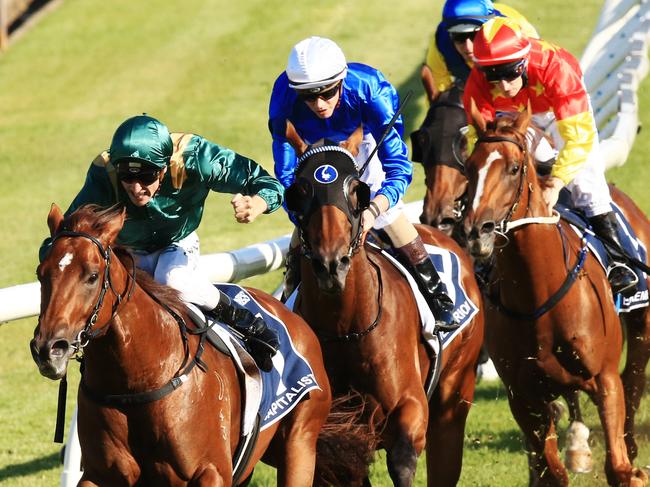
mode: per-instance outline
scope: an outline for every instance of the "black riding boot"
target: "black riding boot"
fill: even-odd
[[[300,252],[300,247],[291,248],[290,246],[285,261],[286,269],[284,275],[282,296],[281,300],[284,304],[294,291],[300,282],[300,261],[301,257]]]
[[[605,247],[612,262],[611,262],[607,271],[607,276],[613,291],[615,294],[620,293],[626,296],[633,294],[638,280],[637,275],[626,265],[626,261],[618,235],[618,225],[615,214],[611,212],[588,218],[593,228],[594,233],[606,243]]]
[[[230,300],[225,294],[221,293],[219,304],[211,312],[218,320],[231,327],[241,333],[249,351],[262,371],[269,372],[273,367],[272,358],[279,349],[279,342],[277,333],[273,330],[267,327],[264,321],[245,308]]]
[[[418,284],[420,290],[423,294],[433,313],[436,320],[444,325],[449,326],[455,324],[452,313],[454,308],[453,302],[446,292],[446,289],[439,276],[437,271],[432,263],[420,237],[419,236],[410,243],[395,249],[399,254],[414,271],[414,276]]]

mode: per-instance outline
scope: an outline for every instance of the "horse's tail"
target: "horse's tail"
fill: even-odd
[[[322,428],[317,441],[317,457],[315,477],[315,485],[349,486],[360,485],[368,475],[370,465],[374,458],[374,453],[379,443],[379,432],[377,428],[378,406],[372,408],[367,400],[360,394],[356,392],[351,392],[343,396],[339,396],[333,400],[329,416]]]

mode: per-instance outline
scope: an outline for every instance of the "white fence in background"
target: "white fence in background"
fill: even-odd
[[[650,40],[650,0],[606,0],[598,24],[581,60],[587,86],[590,93],[607,168],[622,165],[627,158],[639,128],[638,117],[637,89],[640,82],[647,75],[649,68],[647,53]],[[278,269],[283,263],[289,243],[289,234],[276,239],[229,252],[201,256],[202,264],[214,282],[230,282]],[[39,314],[40,292],[38,283],[31,283],[0,289],[0,323]],[[66,449],[61,486],[66,487],[75,485],[80,477],[79,466],[80,455],[76,429],[75,415],[69,434],[69,442]],[[421,201],[407,205],[407,212],[411,220],[416,221],[421,211]]]
[[[585,74],[586,85],[590,94],[601,141],[601,148],[607,168],[619,166],[625,163],[639,128],[638,117],[637,89],[642,79],[647,75],[649,67],[647,53],[650,40],[650,0],[610,0],[605,2],[596,29],[581,59],[581,65]]]

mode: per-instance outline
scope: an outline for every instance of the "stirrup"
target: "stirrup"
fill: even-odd
[[[437,330],[440,330],[446,332],[451,332],[456,330],[460,327],[460,323],[459,323],[454,320],[451,321],[451,323],[447,323],[443,321],[439,320],[436,320],[435,326]]]
[[[613,271],[621,268],[633,277],[632,281],[622,288],[614,292],[624,295],[631,290],[635,289],[639,281],[638,275],[627,265],[623,263],[619,262],[614,262],[607,268],[607,278],[611,286],[612,284],[610,278]]]

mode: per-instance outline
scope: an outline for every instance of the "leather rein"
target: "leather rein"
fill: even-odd
[[[527,171],[529,154],[525,146],[514,138],[503,136],[482,136],[477,140],[477,144],[481,143],[504,142],[515,144],[522,152],[524,160],[520,174],[519,186],[514,201],[504,219],[497,224],[500,232],[504,235],[510,231],[523,226],[534,223],[556,224],[562,237],[561,227],[559,226],[560,214],[554,210],[552,217],[534,217],[511,220],[518,207],[526,182],[532,192],[532,186],[528,179]],[[581,240],[581,247],[573,267],[569,270],[565,279],[560,288],[532,313],[523,313],[506,308],[500,301],[499,297],[486,292],[488,299],[502,313],[512,318],[523,321],[535,321],[552,309],[568,292],[576,280],[584,264],[588,252],[587,241],[583,236]],[[526,212],[528,212],[530,201],[529,197]]]
[[[83,350],[93,338],[100,336],[110,325],[124,303],[130,299],[135,288],[136,282],[136,270],[135,261],[131,255],[132,269],[128,276],[129,284],[123,295],[116,291],[111,280],[111,275],[110,271],[112,250],[110,246],[105,249],[99,240],[86,232],[62,231],[53,238],[52,243],[59,239],[64,237],[88,239],[97,247],[105,263],[102,286],[97,300],[83,330],[77,336],[76,340],[72,344],[75,351],[73,357],[81,363],[81,376],[80,387],[88,398],[102,406],[115,408],[133,405],[139,405],[157,401],[171,393],[188,380],[188,375],[197,364],[203,371],[207,370],[207,366],[201,359],[204,349],[204,343],[208,326],[193,330],[188,328],[183,318],[166,304],[162,302],[154,295],[148,294],[173,317],[179,326],[184,349],[184,358],[178,372],[164,385],[159,388],[147,391],[123,394],[104,394],[90,389],[83,380]],[[54,441],[62,444],[65,419],[65,408],[67,385],[67,380],[65,374],[60,383],[57,416]],[[109,288],[116,297],[116,303],[113,307],[111,316],[105,324],[93,330],[103,305],[106,294]],[[190,360],[189,340],[188,335],[201,335],[195,356]]]

